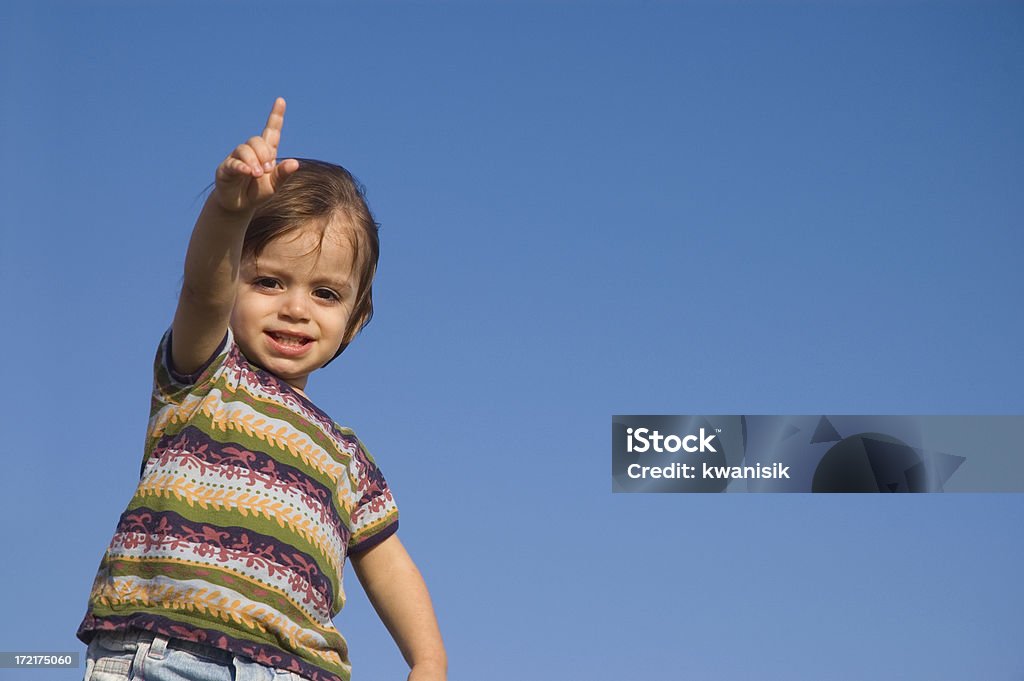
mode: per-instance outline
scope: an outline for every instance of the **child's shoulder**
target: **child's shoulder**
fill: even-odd
[[[358,439],[353,428],[344,426],[335,421],[331,420],[334,426],[340,434]]]

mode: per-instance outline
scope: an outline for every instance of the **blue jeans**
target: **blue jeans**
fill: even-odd
[[[289,671],[270,668],[245,657],[205,645],[164,637],[141,630],[119,633],[99,632],[88,646],[84,681],[304,681],[303,677]]]

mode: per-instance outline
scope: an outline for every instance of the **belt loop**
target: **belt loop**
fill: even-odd
[[[156,635],[151,644],[148,656],[154,659],[163,659],[168,645],[168,638],[161,635]]]
[[[131,668],[136,678],[144,678],[143,676],[144,662],[150,648],[150,643],[145,641],[138,641],[134,657],[132,663]]]

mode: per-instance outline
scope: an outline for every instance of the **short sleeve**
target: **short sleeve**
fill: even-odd
[[[210,358],[192,375],[181,375],[173,369],[171,357],[171,332],[169,328],[162,337],[154,361],[154,374],[145,450],[142,459],[140,474],[144,472],[146,464],[152,453],[166,437],[173,437],[188,425],[189,420],[200,406],[214,384],[215,378],[235,347],[232,333],[229,329],[220,345]]]
[[[357,491],[359,500],[351,516],[351,531],[348,547],[348,553],[364,551],[378,544],[398,530],[398,510],[391,491],[383,475],[372,457],[361,442],[358,441],[358,449],[350,464],[350,472]]]
[[[155,360],[154,369],[154,389],[166,394],[172,394],[182,391],[191,392],[211,378],[225,361],[234,345],[233,332],[228,328],[222,341],[210,357],[194,372],[190,374],[182,374],[176,371],[173,366],[171,348],[172,340],[172,330],[168,329],[162,337]]]

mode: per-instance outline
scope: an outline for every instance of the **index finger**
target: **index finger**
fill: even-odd
[[[261,136],[276,153],[277,148],[279,144],[282,130],[286,103],[282,97],[278,97],[275,101],[271,112],[268,118],[266,126]]]

